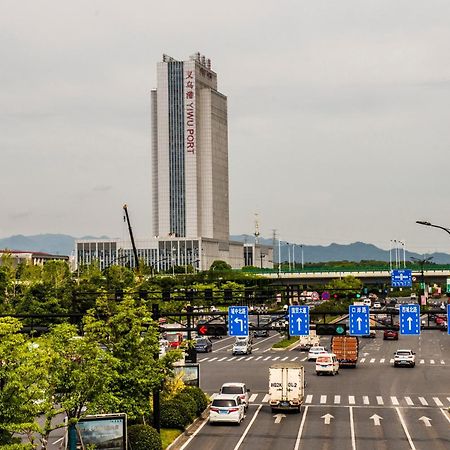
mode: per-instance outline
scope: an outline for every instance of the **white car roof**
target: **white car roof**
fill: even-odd
[[[239,398],[239,394],[219,394],[215,396],[214,395],[213,401],[216,400],[227,400]]]
[[[243,387],[245,386],[245,383],[239,382],[227,382],[229,383],[225,383],[221,386],[224,387],[236,386]]]
[[[310,351],[316,352],[318,351],[322,351],[320,352],[326,351],[324,347],[322,346],[314,346],[310,348]]]

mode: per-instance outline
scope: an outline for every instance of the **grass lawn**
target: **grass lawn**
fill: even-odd
[[[175,429],[161,429],[161,433],[162,443],[163,449],[166,449],[182,432],[181,430]]]
[[[292,337],[292,336],[288,339],[284,339],[276,343],[271,347],[274,348],[285,348],[298,341],[300,337],[296,336]]]

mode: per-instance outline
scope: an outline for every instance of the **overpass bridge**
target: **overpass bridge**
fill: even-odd
[[[366,284],[391,284],[391,272],[389,267],[330,267],[324,266],[322,267],[306,268],[299,270],[298,269],[289,271],[285,270],[281,271],[266,269],[259,270],[255,268],[248,270],[252,273],[274,280],[275,284],[281,284],[285,285],[296,284],[326,284],[335,279],[340,279],[350,275],[360,279]],[[450,265],[434,265],[431,267],[423,269],[423,276],[427,284],[431,284],[435,283],[441,285],[446,284],[449,277],[450,279]],[[413,282],[420,282],[422,279],[422,269],[419,267],[406,267],[412,270]]]

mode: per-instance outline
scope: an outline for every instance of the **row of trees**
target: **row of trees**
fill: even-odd
[[[120,304],[103,296],[97,299],[94,308],[88,311],[82,322],[82,332],[74,325],[66,323],[56,325],[40,337],[30,338],[21,332],[22,324],[19,320],[11,317],[0,318],[0,443],[4,445],[14,443],[14,433],[27,437],[31,448],[37,448],[37,444],[47,450],[49,432],[66,424],[55,421],[62,412],[73,423],[85,414],[125,412],[132,423],[145,423],[151,416],[151,398],[153,389],[162,387],[165,380],[172,375],[172,363],[181,356],[178,351],[171,352],[159,359],[158,328],[152,321],[147,307],[136,303],[132,297],[126,295]]]

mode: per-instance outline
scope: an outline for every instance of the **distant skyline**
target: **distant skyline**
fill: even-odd
[[[155,4],[138,0],[129,5],[115,0],[81,0],[70,3],[51,0],[24,3],[4,0],[0,20],[0,129],[1,205],[0,238],[21,234],[62,233],[79,237],[87,235],[127,238],[127,230],[122,218],[122,205],[127,202],[135,236],[143,239],[152,237],[150,110],[150,90],[156,87],[156,64],[164,53],[180,59],[199,51],[212,59],[212,69],[220,75],[220,89],[228,98],[230,202],[230,234],[253,234],[255,211],[259,216],[260,235],[269,238],[275,228],[281,240],[314,245],[363,241],[388,250],[391,239],[405,240],[407,249],[419,253],[450,252],[450,235],[415,223],[419,219],[450,227],[448,200],[450,78],[450,2],[443,0],[409,0],[365,2],[354,0],[305,2],[296,0],[274,1],[227,1],[227,7],[202,0],[189,4],[177,0]]]

